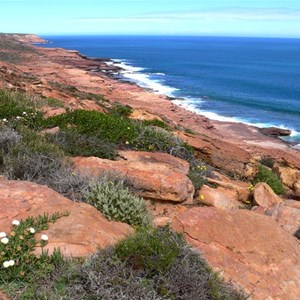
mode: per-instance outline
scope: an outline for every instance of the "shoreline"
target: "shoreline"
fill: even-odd
[[[210,118],[205,115],[205,113],[210,114],[214,114],[216,113],[207,111],[203,113],[196,108],[191,107],[190,103],[186,105],[182,104],[189,101],[189,99],[184,97],[178,97],[162,93],[150,87],[146,87],[139,84],[138,80],[131,79],[125,76],[126,72],[136,68],[143,70],[142,68],[129,65],[127,65],[130,69],[126,69],[126,67],[121,67],[120,65],[123,64],[126,66],[126,62],[111,58],[106,59],[104,58],[92,58],[81,54],[78,50],[78,55],[85,59],[95,61],[99,61],[103,62],[112,68],[111,73],[107,72],[106,75],[110,76],[114,79],[118,81],[124,82],[135,85],[143,89],[144,91],[163,96],[168,100],[169,100],[176,105],[200,116],[205,117],[213,121],[228,123],[239,124],[243,124],[254,128],[261,132],[265,136],[274,138],[279,140],[287,145],[291,146],[297,150],[300,150],[300,141],[294,141],[286,140],[281,137],[292,137],[293,129],[290,129],[283,126],[281,127],[270,124],[270,126],[258,126],[249,122],[236,119],[236,117],[228,117],[220,115],[216,115],[221,119],[216,119]],[[266,134],[263,132],[268,129],[274,129],[278,131],[278,135],[274,135]],[[280,134],[285,131],[290,131],[290,134]],[[229,119],[228,121],[224,120],[219,120],[225,118]],[[148,75],[141,73],[141,75],[149,76]],[[100,70],[94,72],[102,72]],[[299,147],[294,147],[299,145]],[[162,85],[158,82],[162,87]]]
[[[159,117],[169,123],[182,139],[192,145],[200,153],[203,158],[217,167],[228,171],[239,170],[241,174],[247,173],[252,160],[258,160],[263,156],[272,157],[276,160],[285,161],[300,169],[300,151],[280,139],[266,136],[259,132],[258,128],[241,123],[215,121],[195,113],[175,104],[166,96],[153,93],[135,84],[116,79],[108,74],[116,71],[115,67],[107,66],[102,59],[96,59],[83,57],[76,50],[72,51],[61,48],[52,48],[40,47],[31,44],[31,38],[26,44],[35,49],[36,53],[30,55],[24,63],[12,66],[20,73],[31,74],[40,79],[40,83],[34,86],[30,85],[25,89],[31,90],[46,97],[62,99],[66,105],[73,109],[79,108],[88,109],[96,108],[96,104],[85,102],[57,91],[48,82],[59,82],[60,84],[73,86],[82,91],[101,95],[112,102],[119,102],[124,105],[129,105],[135,110],[142,110]],[[184,132],[188,128],[192,133]],[[100,71],[95,73],[95,69]],[[22,40],[24,44],[24,35]]]
[[[236,116],[224,116],[214,112],[215,111],[202,111],[194,105],[192,98],[184,97],[178,97],[172,94],[177,88],[166,85],[164,85],[159,79],[157,80],[150,77],[154,74],[149,74],[143,71],[145,68],[126,63],[126,59],[105,58],[91,57],[81,54],[80,51],[71,49],[67,50],[63,48],[48,48],[49,49],[59,49],[75,53],[80,57],[86,60],[103,63],[106,64],[107,68],[99,68],[90,71],[97,73],[102,73],[107,76],[118,81],[136,85],[144,90],[144,91],[163,96],[178,106],[210,120],[214,122],[221,122],[237,124],[242,124],[253,127],[261,131],[262,134],[266,136],[278,139],[287,145],[293,146],[297,152],[300,148],[300,141],[293,139],[293,136],[298,136],[299,132],[290,127],[283,125],[277,125],[271,122],[252,123],[246,119],[241,119]],[[277,129],[277,134],[269,135],[264,133],[268,128]],[[43,48],[51,42],[43,40],[44,41],[40,43]],[[285,133],[290,130],[290,135]],[[163,73],[154,73],[157,74],[161,74],[166,75]]]

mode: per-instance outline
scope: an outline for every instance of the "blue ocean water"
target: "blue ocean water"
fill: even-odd
[[[250,38],[210,37],[114,36],[44,36],[50,43],[45,47],[59,47],[78,50],[89,57],[114,59],[114,63],[124,68],[123,77],[142,86],[150,88],[155,92],[181,98],[174,101],[179,104],[213,119],[249,123],[262,127],[275,126],[292,129],[293,133],[289,139],[295,142],[300,142],[300,39]]]

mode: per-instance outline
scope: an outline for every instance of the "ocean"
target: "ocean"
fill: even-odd
[[[134,82],[141,86],[152,89],[156,93],[164,94],[176,98],[174,102],[209,118],[222,121],[241,122],[261,127],[275,126],[292,130],[292,135],[287,139],[300,145],[300,39],[264,38],[211,37],[135,36],[42,36],[50,42],[46,47],[58,47],[77,50],[88,57],[112,59],[114,64],[121,66],[124,70],[121,75],[123,79]]]

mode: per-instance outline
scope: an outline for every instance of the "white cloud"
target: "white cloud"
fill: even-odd
[[[196,11],[175,12],[163,13],[154,13],[137,16],[117,17],[83,18],[74,20],[77,22],[91,23],[112,22],[121,22],[125,21],[130,22],[161,21],[184,20],[189,21],[214,20],[249,21],[296,21],[300,21],[300,10],[298,9],[293,10],[284,8],[280,9],[253,9],[231,8],[225,8],[223,9]]]

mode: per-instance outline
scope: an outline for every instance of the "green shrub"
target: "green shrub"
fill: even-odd
[[[141,127],[139,135],[133,140],[130,146],[137,150],[148,151],[157,151],[170,153],[171,149],[179,146],[184,144],[180,139],[180,138],[176,136],[172,133],[162,128],[152,126]]]
[[[71,156],[94,156],[102,158],[111,159],[115,159],[117,155],[116,150],[116,146],[113,144],[96,136],[90,136],[85,134],[81,134],[70,130],[60,131],[54,134],[48,134],[46,137],[49,142],[53,143],[63,150],[66,155]]]
[[[125,262],[134,269],[142,270],[146,273],[146,277],[151,277],[155,275],[166,273],[175,260],[180,251],[180,245],[183,245],[183,240],[176,237],[170,236],[170,230],[167,229],[163,230],[159,230],[152,228],[144,228],[134,235],[118,243],[115,248],[117,256],[123,261],[127,261]]]
[[[258,172],[253,181],[253,183],[254,185],[259,182],[264,182],[268,184],[273,190],[276,194],[280,195],[280,194],[284,193],[285,190],[282,183],[276,174],[271,171],[265,167],[261,165],[259,165],[258,168]]]
[[[63,259],[58,249],[54,254],[50,256],[44,251],[40,257],[35,256],[33,252],[37,246],[44,247],[47,243],[48,238],[45,234],[41,236],[41,240],[37,241],[35,237],[35,234],[47,229],[49,223],[54,223],[58,219],[69,214],[67,211],[63,213],[55,213],[50,216],[46,214],[37,216],[36,218],[30,217],[22,221],[13,220],[11,234],[6,234],[5,232],[1,232],[0,254],[0,287],[4,290],[8,289],[9,285],[14,284],[20,285],[26,282],[30,282],[34,274],[40,273],[40,275],[49,273],[54,269],[54,265],[59,263]]]
[[[57,266],[50,276],[46,276],[36,281],[35,285],[27,287],[31,292],[31,297],[20,299],[70,299],[79,300],[84,299],[123,300],[158,300],[169,299],[192,300],[232,300],[245,299],[242,293],[238,293],[229,284],[224,284],[222,280],[207,264],[204,259],[183,240],[182,236],[165,227],[157,229],[150,228],[144,229],[120,242],[114,247],[99,251],[90,257],[83,261],[78,260],[66,261]]]
[[[164,122],[157,119],[152,119],[154,120],[145,120],[141,123],[143,123],[143,125],[148,126],[154,126],[159,127],[165,129],[169,129],[169,126]]]
[[[0,119],[3,124],[6,125],[8,124],[14,127],[21,124],[31,127],[42,118],[42,113],[36,110],[38,100],[34,98],[30,97],[25,94],[11,91],[4,89],[0,89]]]
[[[51,107],[56,108],[61,108],[65,107],[65,105],[63,101],[59,99],[49,97],[44,100],[46,100],[46,104]]]
[[[128,117],[132,112],[132,107],[131,107],[127,105],[123,105],[119,103],[114,103],[110,109],[109,111],[111,115],[112,114],[121,117]]]
[[[188,177],[191,181],[195,189],[195,191],[199,191],[202,187],[203,185],[207,183],[207,180],[205,176],[202,171],[197,169],[191,168],[190,169],[188,175]]]
[[[99,210],[110,220],[121,221],[129,224],[130,225],[139,226],[148,225],[150,222],[149,216],[143,199],[137,197],[132,195],[127,187],[124,187],[123,181],[116,182],[103,180],[99,182],[95,182],[90,185],[90,190],[86,194],[86,199],[87,203],[91,204]]]
[[[125,118],[121,118],[115,115],[109,115],[96,111],[77,110],[70,112],[57,116],[51,117],[43,121],[44,127],[51,128],[57,126],[64,130],[68,129],[68,128],[81,134],[96,136],[101,139],[105,140],[111,143],[120,143],[132,140],[134,138],[138,135],[137,128],[131,120]]]

